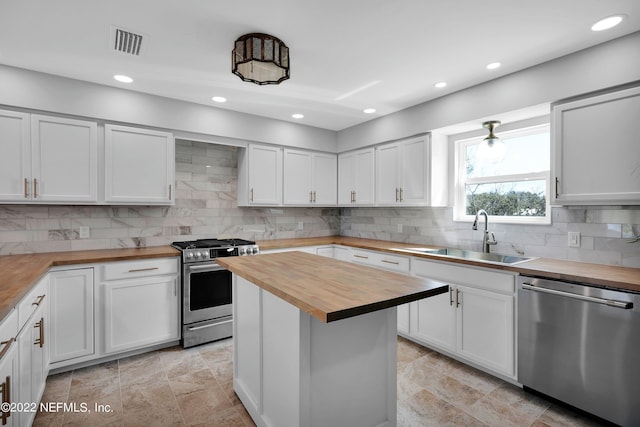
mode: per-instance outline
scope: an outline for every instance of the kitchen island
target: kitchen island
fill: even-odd
[[[227,257],[218,259],[218,263],[234,273],[234,389],[258,426],[396,426],[396,369],[397,305],[448,292],[448,284],[381,270],[301,252],[284,252],[252,257]]]

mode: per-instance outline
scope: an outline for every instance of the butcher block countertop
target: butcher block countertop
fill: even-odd
[[[439,282],[392,272],[384,271],[347,262],[296,251],[260,255],[256,257],[228,257],[216,259],[220,265],[326,323],[396,306],[402,304],[447,292],[449,285]]]
[[[367,239],[338,236],[331,236],[327,237],[271,240],[258,241],[261,251],[273,249],[308,246],[329,245],[333,244],[392,253],[399,255],[442,261],[515,272],[526,275],[533,275],[551,279],[571,281],[624,290],[640,293],[640,269],[553,259],[539,258],[513,265],[501,265],[466,259],[453,258],[430,254],[408,253],[399,249],[423,246],[438,248],[438,246]]]
[[[42,253],[0,256],[0,322],[10,311],[47,272],[52,267],[70,265],[154,258],[179,256],[181,252],[169,246],[158,246],[155,247],[96,250]]]

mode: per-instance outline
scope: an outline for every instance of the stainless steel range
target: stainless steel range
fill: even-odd
[[[259,248],[255,242],[239,239],[202,239],[193,241],[175,242],[171,245],[182,251],[182,296],[183,300],[182,317],[182,344],[184,348],[232,336],[232,280],[230,272],[217,264],[216,258],[231,256],[246,256],[259,254]]]

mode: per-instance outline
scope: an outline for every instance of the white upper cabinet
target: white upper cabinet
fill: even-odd
[[[282,205],[283,149],[279,147],[251,144],[245,149],[240,149],[238,153],[238,206],[252,206],[256,205],[275,206]]]
[[[555,181],[552,185],[552,203],[568,205],[575,204],[640,204],[640,144],[637,139],[640,134],[640,86],[563,103],[552,105],[552,164]]]
[[[31,176],[31,150],[30,127],[30,114],[10,111],[0,111],[0,150],[2,154],[0,158],[0,201],[27,201],[31,199],[31,188],[30,184]]]
[[[375,148],[367,148],[365,149],[340,154],[338,157],[338,204],[342,206],[367,205],[374,205],[375,159]]]
[[[97,124],[93,122],[37,115],[31,115],[31,123],[33,188],[32,199],[41,202],[66,202],[95,203],[98,199],[97,184],[98,162]]]
[[[378,146],[376,150],[376,204],[385,206],[389,205],[428,206],[440,205],[445,201],[432,199],[432,186],[438,186],[435,190],[446,186],[446,156],[434,156],[428,134],[420,137]],[[441,176],[443,170],[445,176]],[[434,160],[438,161],[437,165]]]
[[[175,145],[173,135],[167,132],[112,125],[105,125],[105,202],[123,204],[166,205],[174,204],[175,186],[175,175],[174,171],[175,159]]]
[[[337,199],[337,156],[333,154],[284,149],[284,187],[283,196],[285,205],[336,205]]]
[[[0,116],[0,141],[2,152],[0,159],[0,201],[26,203],[94,203],[98,201],[97,168],[98,154],[97,124],[94,122],[7,111],[1,111]]]

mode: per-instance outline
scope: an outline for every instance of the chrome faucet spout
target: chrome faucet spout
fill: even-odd
[[[488,214],[483,208],[477,211],[472,227],[473,230],[477,230],[479,216],[484,216],[484,229],[482,245],[482,251],[486,253],[490,253],[490,245],[494,245],[497,244],[494,234],[488,231]]]

